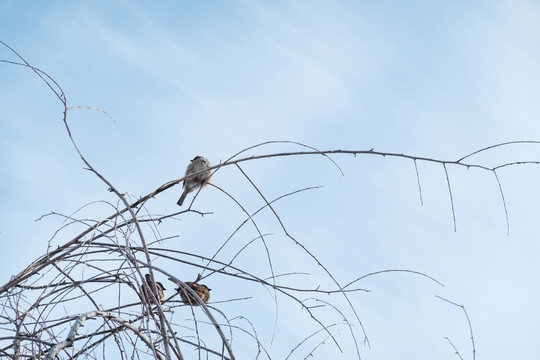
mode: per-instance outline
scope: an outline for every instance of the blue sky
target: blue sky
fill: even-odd
[[[539,140],[540,90],[540,7],[533,1],[371,1],[220,2],[66,1],[24,3],[0,1],[0,37],[33,65],[49,73],[65,90],[69,106],[85,105],[103,108],[116,119],[116,123],[98,111],[70,110],[69,119],[75,138],[88,160],[121,191],[138,197],[183,174],[186,164],[196,155],[204,155],[214,164],[249,146],[269,140],[292,140],[322,149],[375,150],[454,160],[488,145],[515,140]],[[540,169],[536,166],[509,167],[499,172],[509,213],[511,233],[507,236],[504,209],[493,173],[449,166],[457,226],[455,233],[443,166],[418,162],[423,200],[421,206],[414,164],[408,160],[377,157],[334,155],[345,176],[323,157],[282,158],[246,163],[243,167],[269,199],[307,186],[325,186],[284,200],[275,206],[290,232],[316,254],[343,284],[372,271],[404,268],[425,273],[445,284],[444,288],[426,279],[404,274],[389,274],[365,279],[360,285],[372,291],[352,296],[371,342],[371,349],[361,347],[362,359],[457,359],[444,337],[450,337],[464,358],[471,358],[468,328],[460,309],[434,298],[435,294],[465,305],[472,322],[478,358],[534,358],[538,353],[536,336],[539,332],[538,231]],[[39,79],[26,68],[0,63],[2,110],[0,120],[0,239],[3,249],[0,280],[2,284],[43,252],[62,220],[55,217],[34,220],[52,211],[67,215],[95,200],[116,201],[103,183],[84,169],[63,129],[61,104]],[[213,254],[244,217],[225,196],[212,187],[199,195],[197,209],[216,213],[202,219],[191,216],[162,228],[163,235],[180,235],[175,247]],[[311,281],[325,281],[312,262],[288,242],[269,213],[259,219],[266,232],[272,233],[272,249],[278,271],[312,271]],[[293,321],[297,308],[283,300],[277,330],[280,335],[271,348],[277,359],[288,353],[287,340],[315,326],[304,318]],[[213,182],[236,196],[252,211],[263,205],[259,197],[232,166],[218,172]],[[489,166],[516,160],[540,160],[539,145],[510,145],[469,158]],[[246,306],[221,305],[233,314],[247,312],[262,329],[272,329],[273,321],[259,320],[261,312],[273,313],[273,301],[264,290]],[[175,211],[180,188],[176,186],[150,204],[150,212],[164,214]],[[256,154],[302,150],[293,145],[275,144],[248,153]],[[316,352],[322,358],[352,358],[355,351],[337,355],[331,343]],[[234,297],[227,285],[211,283],[216,301]],[[105,218],[111,210],[98,204],[85,209],[87,217]],[[260,273],[260,247],[242,264]],[[6,48],[0,48],[0,59],[17,60]],[[242,242],[257,236],[252,229],[241,235]],[[60,243],[69,239],[69,232],[54,239]]]

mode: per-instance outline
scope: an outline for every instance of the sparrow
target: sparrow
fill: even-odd
[[[205,158],[201,156],[196,156],[187,167],[185,175],[188,176],[188,175],[197,173],[199,173],[191,177],[186,178],[183,183],[184,190],[180,198],[177,203],[181,207],[188,193],[203,187],[209,183],[211,179],[211,171],[207,169],[211,166],[209,161]]]
[[[209,294],[210,289],[205,285],[194,282],[185,282],[185,284],[189,286],[198,296],[204,303],[208,303],[210,296],[210,292]],[[180,286],[180,287],[176,289],[179,293],[184,303],[190,305],[195,306],[199,305],[199,304],[192,294]]]
[[[141,292],[144,297],[152,304],[154,301],[152,297],[148,295],[147,290],[148,287],[153,292],[153,288],[151,278],[149,274],[145,274],[146,283],[141,284]],[[161,282],[156,281],[155,284],[156,284],[157,294],[154,293],[155,297],[158,299],[160,303],[164,300],[164,290],[166,290],[163,286]]]

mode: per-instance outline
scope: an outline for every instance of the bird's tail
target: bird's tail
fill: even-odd
[[[178,206],[182,206],[185,199],[187,195],[187,191],[184,191],[180,198],[179,199],[177,203]]]

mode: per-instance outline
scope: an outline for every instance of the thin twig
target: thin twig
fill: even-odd
[[[437,297],[437,298],[462,309],[465,315],[467,321],[470,334],[471,343],[472,347],[472,360],[475,360],[476,350],[473,332],[471,322],[467,312],[464,306],[456,303],[444,298],[437,295],[434,296]],[[461,359],[461,356],[455,347],[454,348]],[[451,342],[452,346],[454,345]]]
[[[451,206],[453,221],[454,231],[457,232],[456,222],[456,218],[454,206],[454,202],[451,187],[450,182],[446,165],[446,163],[443,163],[443,165],[447,182],[448,189],[450,198]]]

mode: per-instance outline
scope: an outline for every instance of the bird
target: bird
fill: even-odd
[[[141,292],[146,299],[152,304],[154,301],[152,297],[148,295],[147,290],[148,287],[153,293],[153,288],[151,278],[149,274],[145,274],[146,283],[141,284]],[[165,295],[164,294],[164,290],[166,290],[161,282],[155,282],[155,283],[157,291],[157,294],[154,293],[155,297],[159,300],[160,304],[164,299]]]
[[[210,289],[205,285],[194,282],[185,282],[185,284],[191,288],[204,303],[208,303],[210,296],[210,292],[209,294]],[[179,293],[184,303],[189,305],[196,306],[200,304],[193,296],[193,295],[181,286],[176,289]]]
[[[180,198],[176,204],[181,207],[185,199],[188,194],[193,191],[203,187],[209,183],[211,179],[211,171],[207,169],[211,167],[209,160],[201,156],[196,156],[190,163],[187,167],[185,175],[196,174],[196,175],[186,178],[183,183],[184,190]]]

